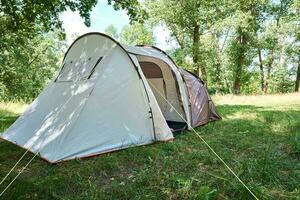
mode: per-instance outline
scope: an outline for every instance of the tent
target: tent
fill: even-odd
[[[82,35],[74,41],[65,54],[62,66],[50,83],[28,108],[1,137],[34,153],[38,154],[47,161],[53,163],[71,159],[91,156],[135,146],[148,144],[158,141],[168,141],[173,139],[173,130],[189,128],[202,125],[220,118],[203,82],[196,76],[189,72],[177,67],[174,61],[163,51],[155,47],[141,46],[133,47],[122,45],[107,35],[95,32]]]

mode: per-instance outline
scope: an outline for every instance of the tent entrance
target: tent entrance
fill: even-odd
[[[144,74],[151,88],[159,106],[165,119],[171,130],[181,130],[186,128],[186,124],[184,120],[179,116],[177,112],[179,112],[181,116],[185,117],[185,113],[181,104],[179,91],[178,91],[175,78],[170,66],[161,60],[152,57],[144,56],[137,56],[139,63]],[[165,99],[167,99],[172,105],[171,107]]]
[[[167,121],[166,121],[168,125],[172,132],[177,132],[182,131],[187,129],[187,124],[183,122]]]

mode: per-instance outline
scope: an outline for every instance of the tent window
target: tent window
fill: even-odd
[[[59,73],[54,82],[57,82],[58,79],[61,75],[64,69],[65,65],[65,63],[64,63]]]
[[[96,67],[102,59],[103,57],[101,56],[98,60],[91,58],[91,57],[87,59],[82,59],[71,61],[65,62],[62,67],[60,72],[55,81],[56,82],[70,82],[82,79],[90,79],[95,70]]]
[[[144,74],[147,79],[158,78],[163,78],[163,74],[159,66],[154,63],[150,62],[141,62],[139,63]]]
[[[72,62],[64,63],[62,68],[55,82],[71,82],[73,77],[76,72],[76,69],[72,67],[72,63],[74,62],[70,61]]]
[[[104,57],[100,57],[95,64],[91,71],[89,77],[88,75],[88,79],[90,79],[94,72],[96,67],[102,59]]]

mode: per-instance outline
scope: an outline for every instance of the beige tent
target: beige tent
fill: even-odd
[[[191,73],[177,67],[173,60],[164,52],[158,48],[145,46],[131,47],[122,45],[105,34],[92,32],[81,36],[75,40],[66,53],[63,61],[62,66],[51,82],[22,115],[1,137],[33,152],[50,162],[56,162],[95,155],[130,147],[152,143],[156,141],[167,141],[173,139],[172,131],[195,127],[220,118],[203,82]]]

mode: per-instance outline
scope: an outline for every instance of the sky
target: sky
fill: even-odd
[[[124,26],[129,24],[129,18],[125,10],[115,11],[111,5],[108,5],[106,0],[99,0],[97,4],[93,9],[90,15],[91,23],[90,27],[85,26],[84,21],[80,16],[78,12],[73,12],[69,10],[62,13],[61,18],[63,22],[63,26],[65,30],[67,38],[67,43],[71,44],[75,38],[74,34],[81,35],[88,32],[103,32],[111,24],[115,26],[118,29],[119,33]],[[166,41],[170,41],[170,33],[167,28],[162,26],[158,26],[153,29],[153,31],[156,41],[156,46],[164,50],[168,50],[174,46],[174,44]]]

